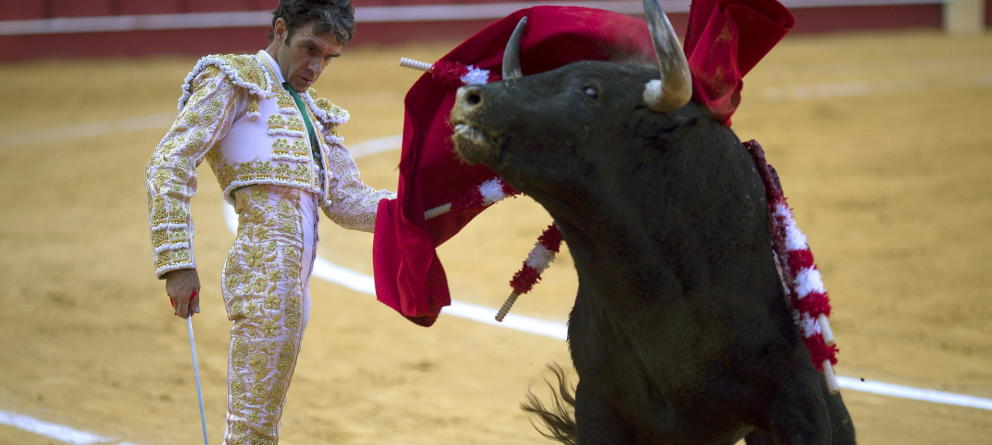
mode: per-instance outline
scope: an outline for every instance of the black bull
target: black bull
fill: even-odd
[[[854,428],[840,395],[831,395],[813,365],[792,319],[772,255],[765,190],[753,162],[734,133],[694,102],[663,114],[645,107],[641,86],[659,75],[656,67],[603,62],[577,62],[549,72],[485,85],[462,88],[451,116],[457,153],[467,162],[486,165],[546,208],[553,217],[570,249],[578,273],[579,288],[568,326],[571,356],[579,378],[574,398],[575,424],[564,421],[560,441],[581,444],[731,444],[746,436],[747,443],[817,444],[854,443]]]

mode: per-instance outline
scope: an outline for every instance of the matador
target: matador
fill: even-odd
[[[226,444],[277,444],[278,426],[309,312],[309,283],[317,241],[318,209],[342,227],[372,232],[379,200],[396,197],[392,192],[373,189],[362,182],[355,164],[337,130],[349,117],[345,110],[318,96],[311,86],[334,58],[338,57],[354,32],[354,9],[348,0],[281,0],[273,15],[269,47],[251,55],[211,55],[200,59],[183,83],[177,118],[151,156],[145,178],[149,201],[149,219],[156,275],[163,278],[176,315],[184,318],[199,311],[199,282],[193,250],[194,233],[189,203],[196,190],[196,167],[206,158],[217,178],[225,199],[235,207],[239,220],[236,238],[222,268],[221,291],[231,326],[228,365],[228,401],[225,437]]]

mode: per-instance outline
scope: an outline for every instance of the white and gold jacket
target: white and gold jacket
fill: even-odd
[[[205,157],[217,178],[226,200],[233,203],[233,191],[241,187],[259,184],[273,184],[295,187],[315,193],[321,208],[328,217],[343,227],[372,232],[378,203],[382,199],[395,197],[395,193],[371,188],[362,182],[355,164],[336,128],[348,120],[347,111],[330,103],[327,99],[316,99],[314,88],[302,95],[318,137],[323,169],[314,161],[305,125],[292,97],[277,81],[282,77],[264,50],[254,55],[212,55],[202,58],[185,80],[177,118],[154,152],[147,166],[145,180],[149,203],[149,219],[156,275],[161,277],[169,271],[195,267],[192,243],[194,232],[190,212],[190,200],[196,190],[196,168]]]

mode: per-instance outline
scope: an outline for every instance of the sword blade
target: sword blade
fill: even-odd
[[[205,418],[203,397],[198,364],[197,354],[192,324],[192,314],[188,314],[187,321],[188,331],[192,355],[192,360],[198,400],[203,438],[204,445],[209,445]]]

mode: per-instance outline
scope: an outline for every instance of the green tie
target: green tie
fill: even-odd
[[[319,143],[317,138],[306,108],[302,100],[299,95],[287,81],[281,84],[287,92],[289,92],[302,116],[309,136],[312,154],[314,159],[322,171],[323,167],[319,150]]]

